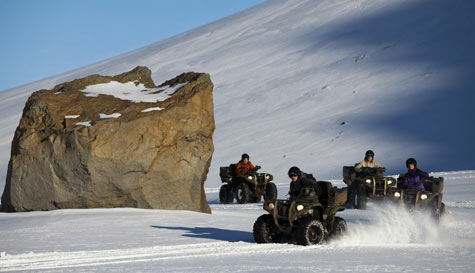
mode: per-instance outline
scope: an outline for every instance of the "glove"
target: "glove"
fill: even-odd
[[[255,170],[257,170],[261,169],[261,166],[257,166],[256,165]]]

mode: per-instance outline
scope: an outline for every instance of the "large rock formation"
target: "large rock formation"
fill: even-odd
[[[113,77],[93,75],[56,86],[51,90],[41,90],[33,93],[27,102],[13,140],[6,184],[2,199],[2,210],[13,212],[70,208],[127,207],[165,209],[179,209],[210,212],[203,185],[206,178],[214,149],[212,137],[215,128],[212,95],[213,85],[208,74],[185,73],[156,87],[151,77],[151,71],[144,67],[138,67],[133,70]]]

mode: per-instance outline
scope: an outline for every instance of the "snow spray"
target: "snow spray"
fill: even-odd
[[[411,212],[403,207],[390,204],[378,204],[377,206],[369,207],[364,216],[368,216],[363,220],[349,221],[348,226],[347,233],[338,240],[332,243],[342,246],[387,246],[428,245],[440,245],[439,239],[439,228],[433,217],[426,211],[415,211]]]

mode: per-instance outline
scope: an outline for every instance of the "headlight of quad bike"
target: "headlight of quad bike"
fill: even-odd
[[[300,211],[304,209],[304,206],[303,205],[299,205],[296,207],[297,211]]]
[[[394,195],[395,196],[393,197],[400,198],[401,194],[399,192],[395,192]]]
[[[248,176],[248,179],[251,180],[253,179],[253,176]]]
[[[368,183],[368,184],[372,182],[371,179],[366,179],[366,181],[364,182]]]
[[[421,200],[426,200],[428,196],[426,194],[422,194],[421,196]]]
[[[275,207],[273,203],[269,203],[268,207],[271,209],[275,209],[273,208]]]
[[[265,177],[266,179],[270,179],[270,175],[266,175]]]
[[[391,185],[393,183],[392,179],[389,179],[387,183],[389,184],[387,185]]]

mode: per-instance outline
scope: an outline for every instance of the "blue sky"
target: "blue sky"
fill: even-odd
[[[243,0],[235,1],[213,0],[95,0],[0,0],[0,90],[5,90],[58,74],[136,49],[208,23],[261,3],[266,0]]]

